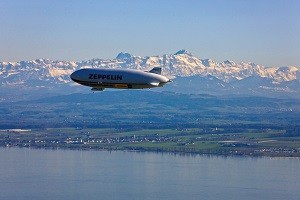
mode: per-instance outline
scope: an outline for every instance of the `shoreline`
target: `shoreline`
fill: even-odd
[[[253,155],[247,154],[239,154],[229,153],[225,154],[217,153],[204,153],[188,152],[170,151],[166,151],[162,150],[158,151],[152,150],[139,150],[129,149],[101,148],[78,148],[80,147],[75,148],[55,147],[44,147],[24,146],[0,146],[0,148],[16,148],[20,149],[27,148],[25,149],[44,150],[67,150],[74,151],[72,150],[79,151],[98,151],[117,152],[121,152],[148,153],[152,153],[167,154],[183,156],[207,156],[228,157],[234,157],[255,158],[282,158],[299,159],[300,161],[300,153],[297,153],[295,156],[291,155],[277,154],[251,154]]]

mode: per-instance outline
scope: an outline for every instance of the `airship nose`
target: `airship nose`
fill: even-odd
[[[79,80],[79,75],[78,71],[73,72],[70,76],[70,78],[74,81]]]

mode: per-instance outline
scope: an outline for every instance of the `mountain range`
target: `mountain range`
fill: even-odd
[[[174,54],[167,54],[156,56],[135,56],[129,53],[123,52],[119,53],[115,59],[92,59],[85,61],[76,62],[72,61],[55,61],[47,59],[38,59],[29,61],[11,62],[0,62],[0,85],[2,92],[13,90],[14,92],[23,91],[41,91],[54,92],[87,91],[88,88],[75,84],[70,80],[69,75],[74,71],[81,68],[122,68],[144,70],[148,70],[154,67],[162,67],[163,74],[173,78],[174,82],[158,90],[161,91],[170,91],[184,93],[203,93],[215,95],[253,95],[273,97],[287,97],[300,98],[299,67],[293,66],[271,67],[266,67],[249,62],[247,63],[238,63],[228,60],[219,63],[210,59],[201,59],[195,56],[187,50],[180,50]]]

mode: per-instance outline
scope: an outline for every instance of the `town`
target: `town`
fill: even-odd
[[[300,139],[296,137],[283,137],[289,134],[278,130],[265,129],[258,133],[254,130],[247,130],[247,132],[232,133],[220,128],[214,128],[200,129],[196,128],[186,129],[142,129],[138,130],[102,129],[89,129],[85,130],[80,128],[70,128],[54,129],[53,128],[44,130],[18,129],[8,129],[0,131],[0,146],[5,147],[22,147],[54,149],[56,148],[67,149],[78,149],[85,150],[89,149],[100,150],[119,150],[142,151],[181,153],[208,154],[215,155],[244,155],[251,156],[300,157]]]

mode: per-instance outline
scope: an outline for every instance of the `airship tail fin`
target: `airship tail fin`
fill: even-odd
[[[161,67],[154,67],[153,69],[148,72],[153,73],[161,75]]]

